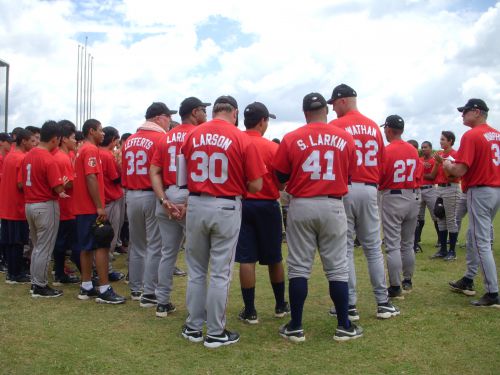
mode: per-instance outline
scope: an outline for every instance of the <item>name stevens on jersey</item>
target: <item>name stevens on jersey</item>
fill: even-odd
[[[307,140],[300,139],[296,141],[298,146],[301,150],[304,150],[310,146],[314,146],[323,145],[332,146],[339,149],[343,151],[347,143],[344,139],[336,135],[326,134],[319,134],[315,135],[309,135]]]
[[[376,132],[374,128],[369,126],[363,125],[353,125],[346,127],[345,130],[352,135],[361,135],[366,134],[371,136],[376,137]]]
[[[233,141],[222,135],[207,133],[208,134],[203,134],[195,136],[192,139],[193,147],[195,148],[206,145],[216,146],[221,148],[227,150]]]
[[[489,141],[496,141],[500,140],[500,133],[496,132],[487,132],[489,133],[484,133],[484,137]]]
[[[144,148],[149,150],[153,145],[153,141],[150,141],[152,140],[145,138],[140,137],[132,139],[126,141],[125,147],[125,151],[126,150],[131,147],[137,146],[138,147]]]

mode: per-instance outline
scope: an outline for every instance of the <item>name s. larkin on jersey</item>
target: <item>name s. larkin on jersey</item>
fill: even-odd
[[[308,142],[301,139],[297,140],[297,144],[300,149],[303,150],[310,146],[326,145],[335,147],[343,151],[347,142],[342,138],[336,135],[324,134],[319,134],[315,135],[308,135]]]
[[[126,150],[131,147],[135,146],[144,148],[149,150],[153,145],[153,141],[150,141],[152,140],[146,138],[138,137],[139,138],[134,138],[126,142],[125,146],[125,150]]]
[[[168,144],[176,142],[179,143],[184,143],[185,137],[187,133],[188,132],[175,132],[172,134],[168,134],[167,137],[166,143]]]
[[[376,137],[376,131],[374,128],[363,125],[353,125],[345,127],[345,130],[352,135],[359,135],[366,134],[371,136]]]
[[[222,135],[216,134],[206,133],[208,134],[202,134],[198,136],[193,136],[192,140],[194,149],[195,148],[205,145],[217,146],[225,150],[227,150],[233,141],[229,139]]]

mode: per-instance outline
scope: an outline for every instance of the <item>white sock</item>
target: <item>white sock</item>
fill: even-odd
[[[82,284],[81,285],[84,290],[88,290],[87,291],[92,289],[93,287],[92,281],[82,281]]]
[[[99,286],[99,289],[101,294],[106,292],[110,286],[108,283],[107,285],[105,285]]]

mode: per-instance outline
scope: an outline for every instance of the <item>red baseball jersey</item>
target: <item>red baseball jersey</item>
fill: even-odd
[[[106,204],[121,198],[123,197],[123,190],[120,184],[113,182],[118,179],[121,175],[119,167],[114,155],[113,152],[106,148],[100,148],[99,151],[103,173],[104,184],[105,202]]]
[[[13,149],[5,156],[2,171],[2,179],[0,183],[0,218],[10,220],[26,220],[25,211],[25,202],[23,192],[18,187],[17,183],[21,181],[20,177],[21,173],[22,163],[26,154],[17,149]]]
[[[442,165],[442,164],[438,166],[438,171],[435,180],[434,180],[436,184],[443,184],[451,182],[457,182],[461,179],[452,178],[448,178],[444,172]],[[451,148],[448,152],[440,151],[438,153],[443,159],[448,157],[449,156],[453,157],[455,159],[457,155],[457,151]]]
[[[422,164],[423,171],[423,175],[431,173],[435,163],[435,159],[432,156],[428,159],[423,158],[425,157],[420,157],[420,160]],[[434,180],[430,180],[423,178],[422,179],[421,186],[426,185],[434,185],[435,183],[435,178]]]
[[[27,153],[23,161],[22,168],[22,175],[23,189],[26,203],[35,203],[46,202],[52,200],[58,200],[58,195],[54,192],[53,188],[63,184],[62,177],[59,167],[51,152],[41,147],[35,147]]]
[[[410,144],[402,140],[392,141],[385,149],[385,156],[383,164],[379,189],[381,190],[390,189],[413,189],[418,187],[418,180],[422,173],[422,165],[420,162],[417,150]]]
[[[476,186],[483,186],[500,187],[500,132],[486,124],[481,124],[468,131],[462,136],[460,146],[455,159],[457,163],[465,164],[469,169],[462,178],[462,188],[465,193],[469,187]]]
[[[215,119],[198,126],[186,136],[186,140],[181,149],[187,161],[188,187],[189,191],[209,194],[213,196],[240,196],[245,194],[247,182],[255,180],[263,176],[266,172],[265,165],[254,144],[250,142],[249,137],[232,124],[221,119]]]
[[[295,197],[309,197],[330,195],[341,196],[346,195],[349,177],[355,172],[357,162],[356,149],[353,137],[341,128],[324,123],[310,123],[286,134],[279,146],[273,165],[275,170],[290,176],[287,186],[287,192]]]
[[[350,178],[354,182],[361,182],[378,183],[380,176],[380,170],[383,160],[385,149],[383,138],[379,126],[373,121],[355,110],[351,110],[343,116],[330,122],[330,124],[341,128],[351,134],[355,142],[357,158],[357,167]]]
[[[74,170],[70,155],[66,153],[59,149],[53,154],[56,162],[58,166],[62,177],[66,177],[70,182],[74,182]],[[65,188],[65,192],[70,198],[59,198],[60,214],[60,221],[70,220],[75,218],[73,211],[73,188]]]
[[[254,194],[246,192],[245,198],[256,199],[277,200],[280,196],[278,185],[279,183],[273,169],[272,165],[279,146],[277,143],[268,140],[262,137],[262,135],[257,130],[248,130],[243,133],[248,135],[251,141],[256,147],[259,154],[262,158],[267,169],[267,173],[263,177],[263,185],[262,190]]]
[[[154,153],[151,164],[156,166],[162,168],[162,178],[164,187],[176,184],[176,156],[181,153],[181,148],[185,140],[187,134],[188,134],[197,127],[191,124],[181,124],[171,130],[165,135],[161,139]]]
[[[86,140],[77,152],[75,162],[75,177],[73,189],[73,193],[75,197],[73,207],[75,215],[92,214],[97,214],[97,209],[88,191],[86,176],[91,174],[95,174],[97,178],[100,198],[104,209],[105,202],[104,189],[104,182],[100,157],[98,147],[87,141]]]
[[[152,187],[149,175],[149,167],[155,151],[165,133],[149,130],[139,130],[127,139],[122,150],[122,185],[128,189],[133,190],[144,190]]]

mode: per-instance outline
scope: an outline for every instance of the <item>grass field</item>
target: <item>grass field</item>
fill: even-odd
[[[0,374],[9,374],[279,374],[500,374],[500,308],[475,308],[469,305],[470,297],[448,291],[447,282],[462,276],[465,268],[465,249],[458,248],[458,261],[451,263],[428,259],[434,252],[435,235],[429,219],[424,230],[423,253],[418,253],[413,292],[396,304],[402,309],[399,317],[385,321],[375,319],[375,304],[367,275],[366,262],[359,247],[356,251],[360,322],[366,332],[363,338],[345,343],[336,343],[332,338],[337,321],[327,314],[331,304],[328,294],[328,286],[317,258],[310,284],[304,314],[305,343],[296,344],[286,341],[277,334],[278,326],[286,321],[273,318],[274,300],[265,267],[258,267],[256,302],[260,323],[254,326],[245,325],[236,318],[242,304],[236,265],[229,302],[228,328],[242,333],[238,344],[211,350],[184,340],[179,334],[186,315],[185,300],[186,278],[175,278],[175,292],[172,300],[177,306],[177,312],[164,319],[155,318],[154,309],[140,308],[138,302],[129,301],[122,306],[103,306],[91,301],[76,300],[78,286],[64,287],[64,297],[46,300],[29,298],[29,285],[11,286],[0,282]],[[118,292],[129,295],[126,283],[118,282],[113,285]],[[115,263],[117,269],[125,270],[124,256],[120,256]],[[496,263],[500,265],[500,242],[495,242]],[[475,281],[479,297],[483,293],[481,276]],[[495,233],[500,234],[500,221],[496,218]],[[182,253],[180,263],[185,269]],[[465,242],[461,234],[459,243]]]

